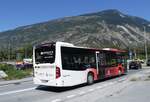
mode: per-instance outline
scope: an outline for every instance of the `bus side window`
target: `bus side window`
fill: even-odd
[[[92,68],[96,68],[96,61],[94,60],[96,60],[95,57],[96,56],[89,56],[89,63]]]
[[[99,56],[99,61],[100,59],[99,63],[100,67],[105,67],[106,66],[106,62],[105,53],[100,53]]]
[[[79,65],[81,62],[80,58],[77,54],[73,54],[73,70],[79,70]]]
[[[89,61],[88,62],[88,57],[86,56],[84,56],[83,63],[87,64]]]
[[[79,54],[75,57],[77,58],[74,58],[75,68],[75,70],[86,70],[89,66],[88,61],[88,57],[85,57],[87,56],[83,54]]]
[[[71,62],[72,64],[71,59],[68,58],[70,57],[65,54],[63,54],[62,59],[62,65],[63,69],[72,69],[72,67]]]
[[[91,68],[91,66],[89,62],[89,57],[90,56],[86,55],[84,57],[83,64],[85,65],[82,65],[86,68],[84,69]]]

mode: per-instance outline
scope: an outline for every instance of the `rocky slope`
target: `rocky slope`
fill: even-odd
[[[87,14],[71,17],[67,17],[36,24],[30,25],[25,26],[17,28],[16,29],[3,32],[0,33],[0,44],[1,48],[8,46],[10,46],[13,48],[24,46],[24,45],[29,44],[33,45],[41,42],[54,41],[62,41],[69,42],[73,43],[77,45],[92,47],[111,47],[124,48],[135,47],[133,48],[140,47],[138,46],[143,47],[144,45],[144,39],[146,35],[147,42],[150,43],[150,28],[149,26],[150,22],[141,18],[124,14],[119,11],[115,10],[107,10],[99,12]],[[144,34],[144,27],[145,29],[145,35]]]

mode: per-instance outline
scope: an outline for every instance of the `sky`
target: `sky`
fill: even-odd
[[[42,22],[55,19],[60,18],[71,16],[76,16],[82,14],[97,12],[104,10],[111,9],[115,9],[119,10],[124,13],[127,14],[144,18],[145,19],[150,21],[150,0],[0,0],[0,32],[9,30],[14,29],[18,27],[28,25]]]

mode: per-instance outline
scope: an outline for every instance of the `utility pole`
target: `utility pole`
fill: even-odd
[[[11,55],[11,42],[9,40],[8,47],[7,51],[8,49],[8,61],[10,61]]]

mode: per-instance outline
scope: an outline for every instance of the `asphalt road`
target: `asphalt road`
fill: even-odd
[[[83,85],[76,86],[62,89],[53,87],[46,87],[42,86],[38,87],[37,85],[34,85],[32,81],[20,83],[13,84],[2,86],[0,86],[0,102],[106,102],[106,100],[109,102],[111,101],[112,102],[110,97],[114,95],[114,91],[118,92],[119,93],[122,89],[126,88],[126,84],[123,84],[126,79],[128,79],[128,77],[140,71],[144,70],[146,69],[142,69],[142,70],[133,70],[129,71],[127,75],[125,75],[118,77],[101,81],[89,86]],[[117,102],[118,98],[115,98],[113,102]],[[136,86],[136,91],[138,88],[138,86]],[[129,101],[125,101],[123,102],[127,102]],[[127,90],[125,93],[128,92]],[[115,90],[118,89],[117,91]],[[131,84],[130,82],[129,84]],[[121,100],[120,102],[122,102]],[[111,100],[108,100],[109,99]],[[102,101],[99,101],[100,100]]]

